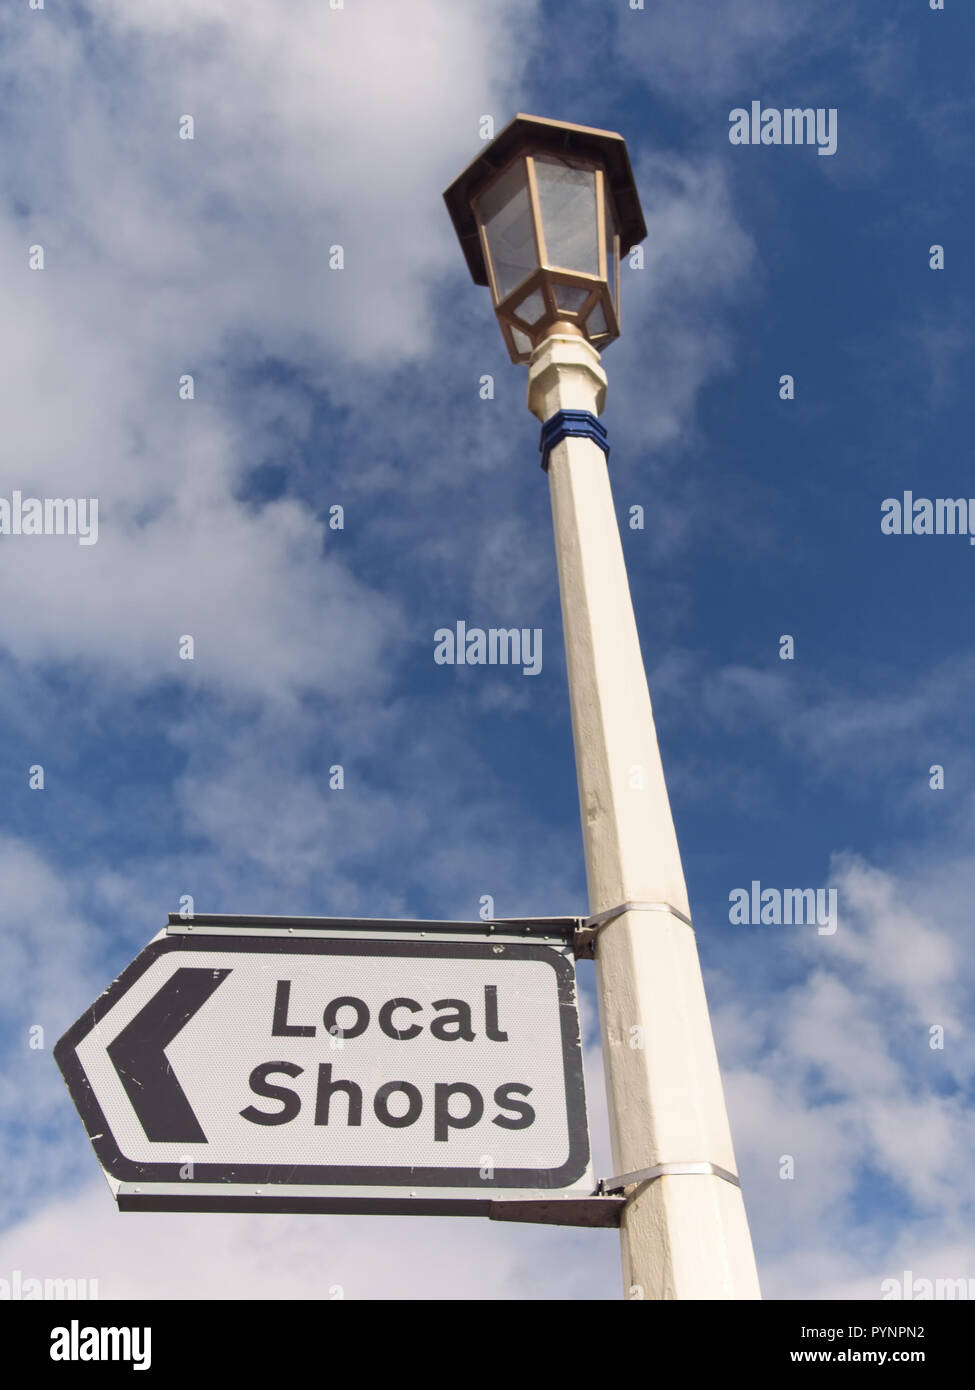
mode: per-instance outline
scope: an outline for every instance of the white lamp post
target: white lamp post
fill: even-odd
[[[550,482],[590,908],[596,928],[595,961],[616,1183],[628,1197],[621,1221],[624,1292],[628,1298],[673,1299],[759,1298],[760,1294],[689,909],[609,482],[606,432],[598,419],[607,386],[598,351],[620,334],[619,261],[647,233],[624,141],[616,133],[518,115],[452,184],[444,195],[475,283],[489,285],[511,360],[529,363],[528,406],[542,423],[542,460]]]

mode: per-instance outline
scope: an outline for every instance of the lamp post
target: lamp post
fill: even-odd
[[[551,493],[591,920],[597,931],[594,953],[615,1173],[627,1198],[621,1221],[624,1292],[628,1298],[704,1299],[760,1297],[674,825],[666,789],[608,475],[606,431],[598,419],[607,389],[599,352],[620,333],[619,261],[647,232],[624,140],[613,132],[518,115],[447,189],[445,199],[475,283],[488,285],[511,361],[528,364],[528,408],[542,423],[541,453]]]

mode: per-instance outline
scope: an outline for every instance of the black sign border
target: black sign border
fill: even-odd
[[[552,966],[557,981],[570,1154],[559,1169],[496,1169],[492,1180],[482,1179],[479,1168],[349,1166],[316,1164],[210,1164],[193,1158],[193,1181],[186,1181],[186,1196],[191,1199],[194,1182],[281,1186],[304,1185],[402,1187],[478,1188],[486,1196],[505,1188],[563,1189],[585,1175],[590,1156],[574,964],[550,945],[504,942],[504,960],[537,960]],[[75,1049],[159,956],[174,950],[252,954],[345,955],[498,960],[497,943],[344,938],[290,938],[186,934],[163,937],[150,943],[54,1046],[53,1054],[100,1163],[113,1178],[123,1182],[180,1183],[181,1162],[140,1162],[127,1158],[120,1150]]]

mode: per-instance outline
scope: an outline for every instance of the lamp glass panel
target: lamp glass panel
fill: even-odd
[[[535,156],[535,170],[544,235],[549,264],[578,272],[599,275],[595,172],[548,156]]]
[[[532,326],[538,322],[546,311],[546,306],[544,297],[539,289],[535,289],[520,302],[514,311],[520,319]]]
[[[604,311],[602,306],[598,301],[588,316],[586,327],[589,335],[593,337],[604,334],[608,332],[608,327]]]
[[[521,354],[530,353],[532,349],[531,341],[529,337],[515,326],[511,324],[510,329],[516,350]]]
[[[478,199],[478,208],[485,227],[487,242],[499,298],[503,299],[536,268],[537,262],[525,165],[520,159],[501,175]]]
[[[561,284],[555,284],[554,289],[557,305],[560,310],[571,312],[577,312],[585,302],[589,295],[589,289],[576,286],[569,286]]]

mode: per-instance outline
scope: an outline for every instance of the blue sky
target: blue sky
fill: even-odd
[[[971,551],[966,537],[882,535],[883,499],[975,494],[970,482],[972,13],[958,0],[935,13],[925,0],[649,0],[637,11],[624,0],[348,0],[338,12],[319,0],[154,0],[48,4],[8,7],[0,21],[5,161],[0,206],[4,446],[1,494],[99,497],[99,542],[0,536],[0,860],[1,1270],[98,1277],[104,1296],[297,1296],[522,1298],[619,1296],[616,1235],[440,1220],[117,1216],[49,1053],[54,1041],[191,893],[199,911],[474,917],[485,893],[503,916],[584,911],[586,900],[549,506],[522,368],[510,366],[484,290],[471,285],[440,192],[479,150],[479,121],[522,111],[619,130],[627,138],[649,227],[643,270],[623,266],[623,337],[606,351],[611,476],[765,1296],[876,1297],[889,1276],[971,1277],[973,1094],[971,891],[973,875]],[[543,673],[435,665],[433,633],[456,623],[543,628]],[[731,926],[728,894],[756,879],[771,887],[836,887],[839,930]],[[837,109],[838,150],[729,144],[729,111],[751,104]],[[596,1168],[609,1164],[589,966],[582,965]],[[780,635],[795,637],[796,660],[779,660]],[[344,765],[345,790],[328,790],[331,764]],[[192,403],[176,396],[184,372],[196,378]],[[28,246],[40,244],[46,269],[28,271]],[[44,791],[27,789],[32,764],[44,765]],[[192,663],[177,659],[184,633],[197,642]],[[945,270],[929,269],[931,245],[945,246]],[[332,505],[345,508],[345,530],[327,528]],[[38,1023],[48,1048],[25,1047]],[[176,138],[188,112],[196,138]]]

